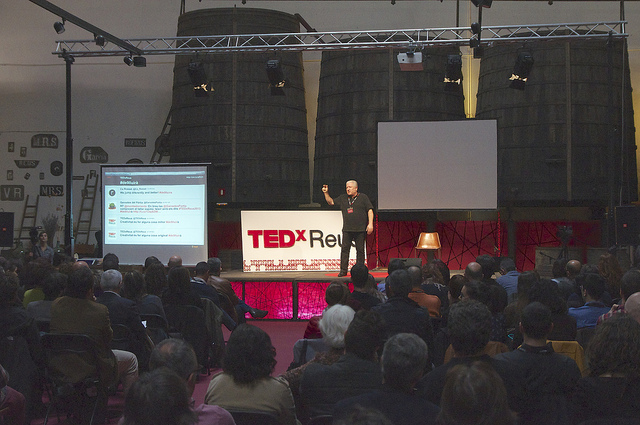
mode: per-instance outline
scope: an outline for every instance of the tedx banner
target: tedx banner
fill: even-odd
[[[243,270],[247,272],[268,271],[312,271],[339,270],[342,239],[342,216],[340,211],[241,211]],[[355,247],[350,252],[350,265],[355,264]]]

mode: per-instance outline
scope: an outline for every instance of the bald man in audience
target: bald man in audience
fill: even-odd
[[[640,292],[637,292],[629,297],[626,301],[625,306],[626,312],[638,322],[640,323]]]
[[[482,267],[479,263],[475,262],[469,262],[465,269],[464,276],[470,281],[482,281],[483,277],[483,272]]]

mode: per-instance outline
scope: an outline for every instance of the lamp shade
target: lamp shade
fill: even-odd
[[[417,244],[415,248],[417,250],[426,250],[431,249],[436,250],[441,248],[441,245],[438,233],[436,232],[432,232],[428,233],[424,232],[420,234]]]

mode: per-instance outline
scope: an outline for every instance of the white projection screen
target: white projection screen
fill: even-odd
[[[389,211],[497,209],[497,126],[495,120],[466,120],[462,121],[416,122],[378,122],[378,209]]]
[[[208,259],[207,220],[207,164],[155,164],[153,165],[102,165],[101,170],[102,192],[102,209],[103,253],[115,253],[119,258],[121,264],[141,265],[148,256],[155,256],[166,264],[171,255],[178,255],[182,257],[184,265],[193,265]]]

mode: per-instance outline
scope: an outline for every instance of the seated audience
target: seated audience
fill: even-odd
[[[182,259],[181,257],[177,255],[172,255],[174,256],[171,256],[167,264],[167,269],[170,271],[172,268],[177,267],[181,267],[182,265]]]
[[[51,319],[51,306],[54,300],[61,295],[62,291],[66,288],[67,276],[58,272],[53,272],[46,277],[42,285],[42,289],[44,296],[44,300],[30,302],[26,308],[28,314],[37,322],[43,322],[48,323]]]
[[[347,286],[342,282],[331,282],[325,291],[325,300],[327,307],[323,310],[325,311],[329,308],[337,304],[347,305],[351,307],[354,311],[358,311],[360,308],[360,303],[350,298],[349,299],[350,292]],[[305,330],[304,339],[323,338],[318,324],[322,316],[312,316]]]
[[[490,365],[480,360],[466,364],[460,364],[451,369],[447,374],[440,403],[441,409],[438,419],[438,425],[514,425],[518,422],[509,408],[505,387],[500,377]]]
[[[145,287],[148,294],[157,296],[161,299],[168,286],[165,268],[161,263],[151,263],[145,270],[144,277]]]
[[[334,418],[348,417],[356,405],[380,410],[395,425],[421,425],[436,424],[436,420],[439,410],[437,406],[413,394],[414,387],[423,375],[427,361],[427,345],[415,334],[400,333],[393,336],[385,344],[381,360],[383,376],[383,385],[382,389],[343,400],[336,404],[333,413]]]
[[[507,335],[506,320],[503,311],[506,305],[500,309],[501,302],[497,299],[503,298],[498,291],[501,289],[496,283],[487,283],[484,281],[471,280],[464,285],[461,291],[461,300],[475,300],[480,302],[488,307],[492,315],[490,339],[492,341],[503,343],[507,343]]]
[[[623,272],[616,256],[610,253],[606,253],[601,255],[598,262],[598,273],[605,279],[606,285],[605,289],[611,296],[616,297],[620,291],[621,280],[623,275]]]
[[[381,303],[380,299],[376,296],[370,294],[367,289],[369,274],[368,268],[362,263],[356,263],[350,270],[351,279],[354,287],[354,289],[350,296],[350,299],[357,301],[360,305],[362,309],[369,310],[374,306]]]
[[[356,313],[345,334],[345,352],[336,363],[329,365],[314,363],[309,364],[303,373],[300,385],[300,390],[307,418],[322,415],[331,415],[335,404],[341,400],[372,390],[380,389],[382,385],[382,374],[377,359],[377,352],[383,345],[386,333],[385,323],[381,316],[373,311],[362,310]]]
[[[26,401],[24,395],[9,386],[9,375],[4,368],[0,364],[0,423],[4,425],[24,425],[26,416]]]
[[[94,280],[92,272],[88,267],[80,266],[70,275],[67,290],[64,296],[57,298],[53,303],[51,309],[51,333],[63,333],[84,334],[90,337],[96,342],[100,359],[98,367],[102,382],[105,387],[115,384],[119,378],[122,382],[125,395],[138,376],[138,362],[136,357],[133,353],[121,350],[111,350],[110,346],[113,333],[110,325],[109,311],[105,305],[98,303],[94,300],[93,289]],[[60,366],[61,372],[76,382],[81,380],[91,372],[78,363],[68,362]]]
[[[121,296],[120,292],[122,285],[122,274],[117,270],[111,269],[103,272],[100,283],[103,292],[95,301],[106,306],[109,313],[109,318],[111,325],[122,325],[128,329],[129,335],[127,339],[119,342],[112,341],[111,346],[114,348],[131,352],[136,355],[138,362],[139,370],[146,370],[148,366],[149,355],[152,349],[152,344],[141,321],[136,304],[132,301]]]
[[[389,275],[391,275],[395,270],[406,269],[405,263],[399,258],[395,258],[390,260],[386,270],[388,274],[386,278],[380,282],[377,286],[380,292],[386,294],[386,281]]]
[[[422,268],[422,282],[421,289],[427,294],[437,296],[441,302],[441,309],[448,309],[448,290],[443,276],[438,265],[433,263],[427,263]]]
[[[577,329],[588,327],[595,327],[598,319],[602,314],[609,312],[609,308],[604,305],[601,300],[602,296],[605,291],[605,281],[601,276],[591,273],[587,273],[584,278],[581,288],[580,288],[582,296],[585,302],[583,306],[570,308],[569,307],[568,314],[575,318],[577,322]]]
[[[126,298],[134,302],[140,314],[153,314],[158,315],[166,319],[166,317],[161,300],[159,296],[147,293],[145,282],[145,277],[139,272],[134,270],[127,272],[123,275],[122,284],[121,295]]]
[[[523,390],[523,396],[526,401],[519,415],[519,425],[529,424],[564,425],[570,422],[568,402],[581,375],[580,370],[574,360],[564,355],[555,353],[551,344],[546,341],[554,326],[551,310],[539,302],[531,302],[523,311],[519,327],[524,339],[523,344],[513,351],[496,355],[494,359],[506,361],[519,368],[521,380],[520,385]],[[555,284],[549,281],[553,288],[557,290]]]
[[[615,314],[626,312],[625,303],[628,298],[635,293],[640,292],[640,271],[635,269],[631,269],[622,276],[620,286],[620,294],[621,300],[619,304],[614,304],[609,312],[602,315],[598,318],[597,324],[598,324]]]
[[[193,394],[198,375],[198,364],[195,353],[189,344],[181,339],[172,338],[164,340],[157,345],[151,354],[149,365],[149,369],[153,371],[160,368],[167,368],[176,373],[187,385],[189,396]],[[218,406],[202,404],[196,407],[192,407],[198,418],[197,424],[226,425],[234,425],[235,423],[230,413]]]
[[[422,272],[420,268],[416,266],[409,266],[407,269],[411,282],[412,286],[408,296],[420,306],[428,310],[430,316],[438,318],[441,316],[440,309],[442,304],[438,296],[426,294],[421,288],[422,280]]]
[[[136,382],[132,386],[125,398],[124,413],[119,425],[190,425],[199,423],[197,413],[192,409],[190,395],[185,381],[173,371],[167,368],[160,368],[146,373]]]
[[[550,309],[552,316],[553,328],[546,339],[557,341],[572,341],[576,339],[577,326],[576,325],[576,319],[567,313],[567,306],[556,284],[548,279],[541,279],[533,285],[528,294],[528,298],[529,302],[539,302],[546,306]],[[521,344],[521,335],[517,341],[517,345]]]
[[[517,378],[517,371],[513,366],[503,361],[498,361],[484,353],[488,343],[491,329],[491,313],[485,305],[475,300],[467,300],[453,305],[450,310],[448,325],[450,340],[455,356],[448,362],[436,368],[424,376],[417,386],[419,395],[433,403],[439,405],[445,383],[445,379],[448,371],[459,364],[470,364],[477,361],[481,361],[488,364],[494,368],[505,383],[510,404],[516,411],[520,401],[520,382]]]
[[[586,353],[589,369],[588,376],[583,377],[578,383],[573,399],[575,423],[583,421],[600,419],[609,421],[626,419],[640,422],[640,353],[640,324],[626,314],[617,314],[598,326],[587,348]]]
[[[294,401],[288,385],[284,380],[274,378],[270,376],[274,369],[276,363],[275,356],[275,349],[268,334],[260,328],[251,325],[241,324],[232,332],[227,344],[223,362],[222,372],[214,375],[209,384],[205,397],[205,403],[211,405],[217,405],[232,412],[236,410],[251,410],[268,412],[278,416],[282,425],[297,425]]]
[[[567,273],[566,268],[568,261],[566,258],[559,258],[554,261],[552,268],[552,281],[556,283],[564,300],[567,301],[570,295],[576,292],[575,283],[567,277]]]
[[[518,277],[520,274],[516,269],[515,262],[510,258],[504,258],[500,263],[500,271],[501,275],[495,280],[501,287],[505,289],[508,298],[508,302],[512,302],[516,298]]]
[[[191,305],[202,309],[203,305],[199,295],[194,290],[191,284],[189,269],[181,266],[175,266],[169,269],[168,278],[168,286],[162,298],[163,306],[170,305]]]
[[[332,425],[393,425],[393,423],[381,412],[377,409],[373,408],[365,408],[356,404],[348,414],[336,419],[332,421]]]
[[[264,318],[268,313],[268,311],[254,308],[248,305],[235,294],[230,282],[226,279],[220,277],[222,269],[222,264],[220,259],[216,257],[213,257],[208,259],[207,263],[209,267],[209,277],[207,281],[208,285],[213,287],[221,294],[222,294],[228,298],[231,304],[232,310],[227,312],[237,323],[244,323],[246,313],[248,313],[254,318]]]
[[[44,294],[42,288],[44,281],[54,270],[54,269],[50,261],[44,258],[36,258],[25,265],[19,276],[20,282],[24,289],[24,293],[22,297],[23,301],[23,306],[26,307],[30,302],[44,300]]]
[[[626,300],[625,305],[626,312],[633,318],[640,323],[640,293],[634,293]]]

